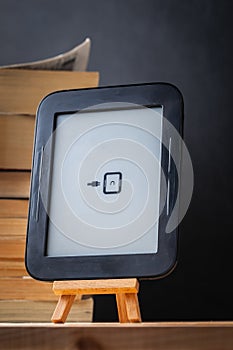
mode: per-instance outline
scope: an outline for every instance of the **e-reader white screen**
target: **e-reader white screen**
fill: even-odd
[[[48,213],[49,219],[48,225],[46,255],[52,256],[122,255],[129,254],[143,254],[156,253],[158,249],[158,239],[160,200],[161,170],[162,138],[162,106],[152,108],[126,108],[99,110],[95,110],[59,115],[57,119],[57,126],[53,136],[53,156],[50,189],[50,200]]]

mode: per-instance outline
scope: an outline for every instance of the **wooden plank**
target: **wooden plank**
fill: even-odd
[[[52,92],[60,90],[85,88],[92,87],[97,87],[100,75],[96,72],[78,72],[56,71],[45,71],[23,70],[13,70],[0,70],[0,113],[27,114],[35,115],[39,103],[43,97]]]
[[[56,306],[56,301],[38,301],[18,300],[20,301],[12,300],[0,300],[0,322],[49,322],[51,318],[53,312]],[[93,317],[93,299],[91,298],[75,301],[67,319],[68,322],[91,322]]]
[[[28,200],[24,199],[20,200],[8,199],[0,199],[0,218],[27,218],[28,212]]]
[[[83,323],[71,324],[67,323],[64,325],[42,324],[38,325],[34,324],[4,324],[0,326],[1,347],[5,350],[23,349],[48,350],[52,347],[58,350],[68,349],[71,350],[82,350],[86,349],[99,350],[103,349],[114,350],[126,350],[130,349],[139,350],[220,350],[232,350],[233,338],[233,329],[232,325],[226,327],[218,323],[213,327],[209,324],[202,326],[181,322],[179,324],[175,323],[133,324],[118,324],[114,323],[110,324],[87,324]]]
[[[43,282],[35,280],[29,277],[24,278],[0,278],[0,300],[32,300],[36,301],[49,300],[47,301],[59,299],[54,294],[52,290],[52,283],[47,282]]]
[[[83,295],[94,294],[105,294],[128,293],[138,293],[139,285],[137,279],[132,278],[130,279],[117,279],[95,280],[83,280],[61,281],[55,281],[53,285],[53,290],[56,295],[70,295],[79,294]]]
[[[29,198],[30,178],[31,175],[30,172],[12,172],[2,171],[4,172],[0,172],[0,197],[3,198],[22,198],[27,199]]]
[[[171,321],[156,321],[154,322],[145,322],[132,324],[130,323],[106,322],[102,323],[101,322],[84,324],[82,323],[66,323],[62,325],[55,325],[52,323],[38,323],[34,324],[28,323],[1,323],[0,326],[2,328],[10,328],[14,327],[19,328],[38,328],[45,329],[58,328],[62,329],[67,328],[72,328],[76,329],[80,327],[81,328],[89,329],[90,328],[99,329],[103,328],[108,329],[136,329],[141,328],[145,329],[152,328],[154,329],[161,328],[169,329],[174,328],[179,328],[185,330],[188,328],[198,329],[209,328],[223,328],[233,328],[233,321]]]
[[[16,115],[0,115],[0,169],[24,169],[29,170],[31,169],[32,157],[33,142],[34,136],[34,128],[35,120],[34,116]]]
[[[26,276],[28,275],[25,267],[24,260],[25,259],[15,259],[15,257],[11,259],[7,258],[5,258],[5,259],[1,257],[0,262],[0,278],[7,277],[19,277]]]

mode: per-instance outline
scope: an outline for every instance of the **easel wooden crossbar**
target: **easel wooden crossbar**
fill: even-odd
[[[119,279],[97,280],[54,281],[53,286],[53,290],[56,295],[59,295],[59,299],[51,320],[53,323],[64,323],[66,320],[76,296],[80,299],[82,295],[109,294],[115,294],[116,298],[119,320],[122,323],[132,323],[141,322],[140,310],[138,300],[139,282],[135,277],[130,279]]]

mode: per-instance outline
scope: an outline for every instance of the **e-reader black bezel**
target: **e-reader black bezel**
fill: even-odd
[[[178,227],[170,233],[166,233],[165,229],[169,216],[166,216],[165,207],[159,219],[158,250],[156,254],[137,254],[90,256],[67,256],[52,257],[46,255],[46,248],[48,221],[48,217],[39,192],[43,150],[55,127],[55,120],[57,115],[75,112],[101,103],[118,102],[124,102],[151,107],[162,106],[164,115],[182,136],[183,122],[183,99],[181,93],[175,86],[165,83],[148,83],[143,84],[105,87],[61,91],[55,92],[45,97],[40,104],[37,113],[34,146],[28,221],[26,251],[26,267],[30,275],[37,279],[47,281],[75,279],[124,278],[130,277],[147,278],[160,277],[170,271],[175,266],[177,258],[177,249]],[[176,168],[173,162],[169,174],[167,170],[168,166],[168,152],[163,146],[161,163],[166,178],[170,179],[170,206],[173,207],[177,196],[178,180]],[[52,147],[51,156],[43,160],[43,165],[46,169],[46,181],[49,187],[52,159]],[[167,132],[163,128],[163,135]]]

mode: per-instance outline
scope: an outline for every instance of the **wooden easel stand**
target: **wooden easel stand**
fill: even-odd
[[[115,294],[116,298],[119,320],[122,323],[132,323],[141,322],[140,310],[138,300],[139,281],[135,278],[129,279],[119,279],[97,280],[54,281],[53,286],[53,290],[56,295],[59,295],[59,299],[51,320],[53,323],[64,323],[66,320],[73,303],[77,295],[80,300],[82,295],[109,294]]]

